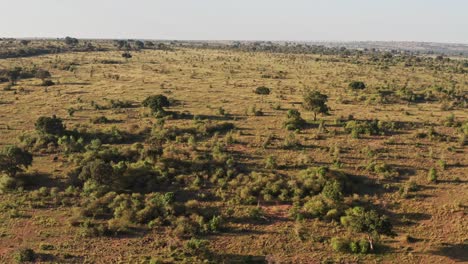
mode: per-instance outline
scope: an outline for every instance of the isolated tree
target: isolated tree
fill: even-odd
[[[17,81],[20,77],[21,76],[22,68],[20,67],[14,67],[14,68],[10,70],[7,72],[7,76],[11,84],[11,85],[15,85]]]
[[[76,46],[79,42],[79,40],[75,38],[70,37],[66,36],[68,37],[65,37],[64,41],[66,45],[72,46]]]
[[[41,79],[43,84],[45,83],[45,80],[51,77],[51,75],[49,71],[41,69],[37,70],[37,71],[35,75],[36,78]]]
[[[54,115],[55,116],[49,117],[42,116],[38,118],[35,124],[35,126],[36,130],[42,133],[46,134],[57,135],[61,135],[65,132],[65,128],[63,124],[62,119],[58,118]]]
[[[143,106],[150,108],[153,113],[162,112],[164,112],[164,107],[166,107],[170,106],[170,103],[167,97],[163,95],[153,95],[155,96],[150,96],[148,97],[142,102]]]
[[[382,235],[393,237],[396,235],[393,230],[393,227],[387,216],[380,216],[377,212],[373,210],[367,211],[361,207],[354,207],[345,211],[346,215],[340,218],[342,225],[346,227],[352,231],[357,232],[366,233],[367,235],[371,250],[375,249],[374,248],[374,240],[379,238]]]
[[[316,121],[316,118],[317,114],[328,114],[329,112],[329,107],[327,106],[328,96],[319,92],[320,91],[307,91],[304,95],[303,100],[303,106],[306,110],[311,111],[314,113],[314,121]]]
[[[19,172],[23,171],[32,164],[33,157],[30,153],[16,146],[8,146],[0,151],[0,171],[5,173],[12,177],[13,177]]]

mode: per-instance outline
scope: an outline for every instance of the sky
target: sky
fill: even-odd
[[[233,0],[1,0],[2,11],[0,17],[0,37],[36,37],[59,38],[70,36],[80,38],[161,39],[180,40],[279,40],[302,41],[415,41],[457,43],[468,43],[468,0]]]

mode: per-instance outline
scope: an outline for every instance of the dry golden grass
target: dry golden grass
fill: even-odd
[[[345,232],[338,224],[307,220],[303,225],[311,239],[303,242],[293,235],[296,223],[287,218],[288,205],[262,205],[272,220],[265,224],[231,223],[238,232],[210,236],[210,248],[229,259],[245,255],[261,256],[270,255],[282,262],[303,263],[317,263],[327,258],[352,262],[448,263],[466,260],[467,223],[465,214],[468,195],[466,186],[468,162],[464,147],[456,143],[415,139],[414,134],[429,124],[436,124],[435,131],[451,137],[458,136],[456,128],[439,125],[452,112],[458,121],[465,121],[468,116],[466,109],[442,111],[439,103],[403,104],[378,104],[355,100],[360,96],[372,97],[366,91],[385,85],[406,86],[413,90],[434,85],[447,86],[454,82],[457,88],[467,91],[468,78],[466,74],[456,74],[415,67],[391,66],[387,69],[377,65],[355,65],[331,56],[254,53],[214,50],[180,49],[174,52],[144,50],[132,53],[133,57],[127,61],[116,52],[69,53],[28,58],[0,60],[0,69],[15,66],[29,67],[33,65],[50,70],[57,85],[46,88],[39,86],[40,81],[36,79],[21,80],[15,88],[16,92],[0,90],[0,145],[13,144],[23,132],[33,130],[35,120],[40,116],[54,114],[63,118],[68,128],[79,126],[105,127],[115,126],[123,130],[141,129],[150,126],[154,121],[139,104],[147,96],[161,93],[181,102],[170,110],[220,118],[217,110],[221,107],[234,118],[233,122],[239,130],[238,140],[242,142],[231,149],[242,154],[242,162],[260,170],[264,167],[264,158],[270,155],[277,157],[279,172],[293,177],[305,166],[321,164],[332,165],[334,158],[326,148],[337,146],[342,150],[338,155],[343,164],[342,171],[384,183],[378,176],[358,168],[371,160],[361,151],[364,147],[386,150],[378,156],[378,160],[407,171],[392,183],[387,183],[388,191],[370,192],[366,198],[388,211],[396,225],[397,238],[383,240],[389,248],[385,254],[358,256],[334,254],[328,245],[318,241],[323,237],[328,238]],[[25,245],[37,249],[41,243],[53,244],[58,248],[50,254],[60,255],[63,262],[132,262],[147,256],[165,255],[158,243],[175,243],[167,234],[154,231],[139,237],[109,238],[81,238],[76,236],[76,230],[66,224],[73,214],[69,208],[24,209],[29,218],[10,218],[1,214],[0,262],[9,262],[14,249]],[[318,89],[329,96],[330,116],[322,117],[329,131],[342,131],[333,125],[336,118],[352,115],[357,119],[375,119],[418,124],[418,128],[408,129],[392,136],[365,136],[361,139],[353,139],[350,135],[322,133],[321,139],[316,139],[318,129],[313,126],[298,133],[296,137],[306,148],[302,150],[287,150],[279,147],[290,132],[282,128],[287,109],[298,108],[306,120],[311,121],[313,115],[301,109],[302,93],[307,88]],[[49,174],[51,178],[66,179],[67,163],[53,163],[51,155],[36,156],[31,171]],[[95,110],[90,103],[106,104],[107,99],[131,100],[138,107],[125,109]],[[402,198],[394,188],[411,180],[423,187],[411,198]],[[440,184],[427,184],[427,169],[436,166],[441,158],[449,164],[444,171],[439,171]],[[109,125],[92,125],[89,120],[100,115],[123,122]],[[369,88],[357,93],[349,90],[348,83],[353,80],[363,80]],[[252,92],[258,86],[272,87],[272,94],[263,97]],[[52,66],[72,62],[77,64],[75,72],[57,69]],[[274,74],[280,71],[287,72],[286,79],[263,79],[262,74]],[[264,111],[264,117],[244,114],[253,106]],[[260,146],[268,135],[275,135],[271,148],[264,149]],[[168,125],[189,125],[191,120],[169,120]],[[1,200],[14,202],[15,194],[0,194]],[[122,64],[101,64],[101,60],[117,60]],[[68,108],[80,109],[70,118]],[[406,235],[416,238],[416,242],[411,243],[405,240]],[[62,254],[69,254],[76,257],[68,260]],[[344,99],[351,100],[350,104],[341,103]],[[274,110],[278,104],[282,109]],[[48,224],[40,220],[43,216]]]

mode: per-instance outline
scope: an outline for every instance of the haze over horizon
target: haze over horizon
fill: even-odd
[[[402,0],[386,1],[358,0],[354,1],[336,0],[292,0],[287,2],[276,0],[259,0],[255,1],[241,0],[235,2],[219,0],[202,0],[196,1],[184,0],[162,1],[138,0],[134,1],[114,0],[93,1],[89,0],[76,1],[66,0],[18,0],[14,1],[0,0],[11,12],[4,12],[0,18],[0,23],[8,26],[0,28],[0,37],[31,38],[55,38],[69,36],[80,38],[131,39],[224,40],[318,41],[402,41],[456,43],[468,44],[468,20],[465,13],[468,8],[468,2],[461,0],[448,0],[444,1],[432,0]]]

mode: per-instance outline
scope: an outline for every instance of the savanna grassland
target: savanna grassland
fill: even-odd
[[[0,184],[0,263],[31,260],[48,263],[197,263],[201,262],[226,263],[451,263],[468,261],[466,208],[468,201],[466,139],[468,132],[467,116],[468,66],[467,59],[382,53],[316,53],[255,51],[246,49],[175,45],[170,48],[128,50],[123,47],[84,51],[71,50],[37,56],[0,59],[0,69],[4,70],[0,93],[0,147],[4,149],[0,164],[5,167]],[[16,153],[31,154],[32,162],[7,163],[11,145],[19,147]],[[308,104],[307,96],[319,95],[321,108]],[[9,72],[17,67],[17,78]]]

